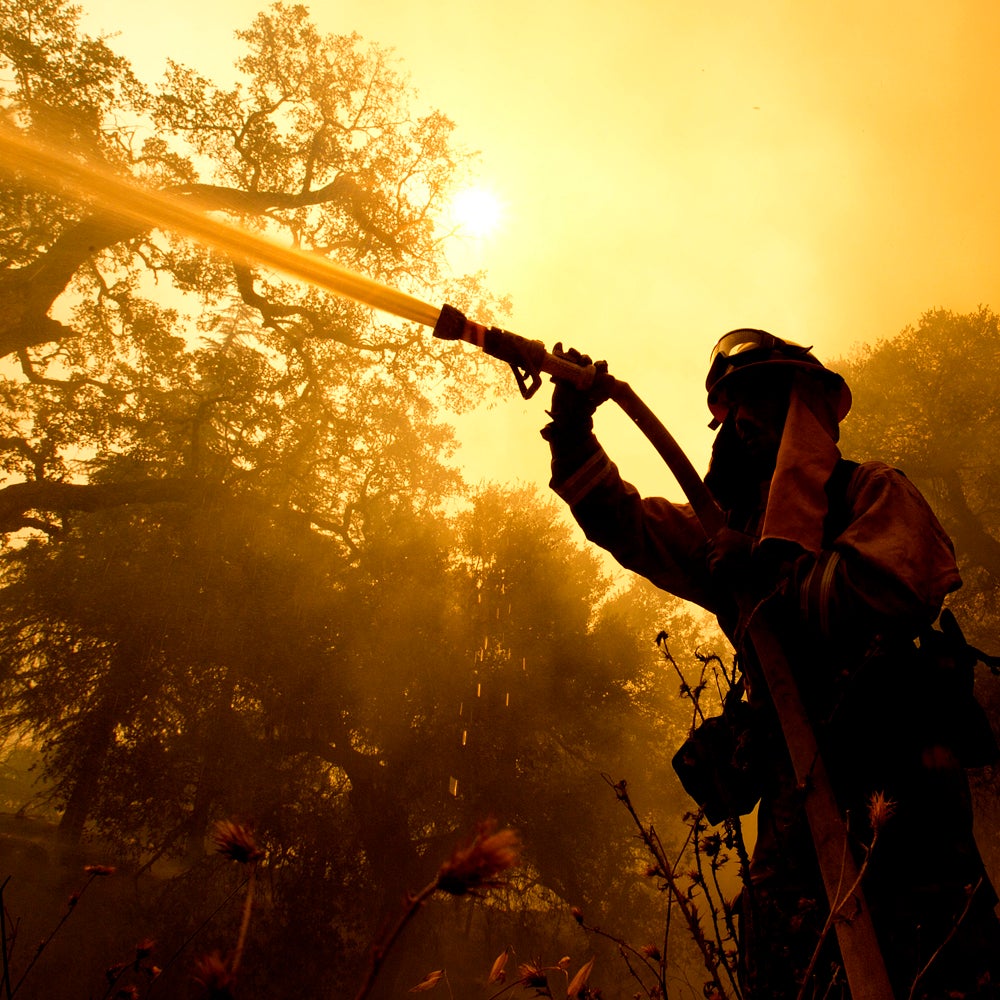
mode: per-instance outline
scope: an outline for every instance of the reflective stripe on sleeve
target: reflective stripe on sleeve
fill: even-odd
[[[611,461],[603,450],[598,450],[575,472],[559,485],[553,485],[554,490],[568,505],[573,506],[581,500],[596,486],[613,473],[613,467]]]

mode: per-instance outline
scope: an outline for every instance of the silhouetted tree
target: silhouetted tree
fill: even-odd
[[[10,479],[0,495],[0,529],[57,528],[64,512],[115,504],[183,499],[192,479],[222,482],[235,489],[270,490],[272,502],[294,507],[350,547],[361,530],[350,499],[393,481],[394,442],[432,415],[423,387],[447,369],[468,374],[480,359],[333,296],[254,272],[251,266],[161,232],[122,231],[121,222],[34,191],[29,177],[4,186],[4,241],[0,280],[0,351],[12,356],[4,382],[3,466]],[[383,52],[363,49],[355,36],[320,37],[301,8],[276,5],[240,34],[248,53],[239,61],[243,82],[225,90],[174,64],[159,92],[148,92],[103,42],[78,36],[72,7],[24,1],[5,5],[0,23],[0,56],[14,80],[2,94],[4,117],[29,131],[60,141],[136,179],[320,253],[411,290],[430,286],[468,305],[476,283],[450,281],[443,265],[443,233],[435,221],[469,160],[451,145],[451,123],[438,113],[415,119],[406,106],[406,88]],[[454,402],[470,395],[458,381],[444,384]],[[441,433],[426,447],[447,450]],[[334,492],[318,484],[332,478],[339,484]],[[414,492],[434,487],[414,480]]]
[[[855,404],[844,428],[844,449],[853,455],[878,458],[902,469],[928,498],[955,542],[964,581],[963,589],[952,599],[953,605],[967,609],[966,619],[971,632],[986,643],[988,634],[978,632],[981,625],[991,630],[998,611],[997,598],[1000,593],[1000,509],[994,501],[1000,490],[1000,406],[996,391],[996,374],[1000,360],[1000,319],[988,308],[984,307],[963,316],[940,308],[926,312],[915,327],[908,327],[896,336],[859,350],[839,365],[854,390]]]
[[[460,792],[478,804],[479,811],[498,806],[523,829],[526,844],[545,884],[561,898],[597,916],[617,910],[617,918],[649,916],[634,878],[646,866],[622,864],[628,853],[608,831],[627,828],[601,775],[609,771],[645,789],[661,818],[678,817],[687,807],[672,774],[669,759],[686,734],[684,708],[677,697],[679,683],[654,643],[658,629],[669,626],[687,650],[698,642],[698,628],[676,599],[636,581],[624,587],[613,579],[592,549],[581,549],[552,501],[541,501],[531,490],[492,488],[481,491],[460,523],[460,551],[468,571],[465,607],[476,647],[460,715],[451,727],[462,748],[456,766]]]

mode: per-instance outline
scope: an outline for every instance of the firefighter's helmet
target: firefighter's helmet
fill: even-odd
[[[724,421],[729,408],[728,395],[745,379],[767,371],[774,372],[783,366],[803,370],[815,375],[825,390],[838,424],[848,414],[852,401],[851,392],[842,376],[828,369],[811,353],[811,349],[777,337],[765,331],[745,328],[732,331],[721,338],[712,352],[706,384],[709,408],[714,418],[713,426]]]

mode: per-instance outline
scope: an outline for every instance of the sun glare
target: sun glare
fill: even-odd
[[[465,188],[456,193],[452,202],[452,213],[455,223],[461,234],[481,238],[491,235],[498,227],[502,214],[502,204],[495,194],[483,188]]]

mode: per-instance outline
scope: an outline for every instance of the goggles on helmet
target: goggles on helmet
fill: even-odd
[[[737,329],[723,336],[712,351],[706,385],[709,390],[726,375],[740,367],[774,358],[775,354],[783,360],[819,364],[809,353],[811,348],[791,343],[762,330],[750,329]]]

